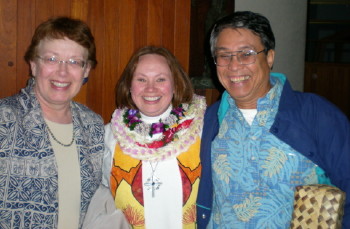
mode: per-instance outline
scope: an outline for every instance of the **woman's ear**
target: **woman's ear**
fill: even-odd
[[[91,67],[90,63],[88,63],[84,70],[84,73],[83,84],[87,83],[89,76],[89,72],[90,74]]]
[[[31,76],[35,77],[37,74],[37,63],[33,62],[35,61],[30,61],[30,64]]]
[[[84,77],[83,80],[82,84],[84,85],[85,84],[88,82],[89,77]]]

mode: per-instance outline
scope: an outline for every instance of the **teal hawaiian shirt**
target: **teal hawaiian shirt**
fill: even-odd
[[[214,190],[213,211],[208,228],[265,228],[274,229],[289,228],[293,209],[294,191],[295,186],[305,184],[313,184],[320,183],[318,176],[320,169],[317,165],[274,136],[269,131],[278,110],[278,105],[284,82],[283,78],[271,76],[272,88],[266,96],[258,100],[257,113],[251,126],[248,124],[232,98],[227,95],[228,108],[221,122],[219,132],[212,144],[212,161]]]

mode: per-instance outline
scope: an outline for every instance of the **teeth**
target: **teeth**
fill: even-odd
[[[250,77],[248,76],[242,76],[240,77],[236,77],[232,79],[231,78],[231,82],[236,83],[241,82],[248,79]]]
[[[145,100],[150,101],[155,101],[161,98],[160,97],[160,96],[156,97],[143,97]]]
[[[65,87],[69,85],[69,83],[62,83],[54,81],[52,81],[52,84],[58,87]]]

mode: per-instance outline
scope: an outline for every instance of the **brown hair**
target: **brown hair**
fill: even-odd
[[[193,88],[190,79],[174,55],[170,51],[163,47],[150,46],[146,46],[136,51],[130,59],[123,72],[119,80],[116,85],[116,91],[115,95],[116,107],[120,109],[126,107],[132,109],[137,109],[137,108],[131,97],[130,91],[132,79],[140,57],[144,55],[150,54],[154,54],[162,56],[166,59],[173,77],[174,81],[174,95],[172,101],[173,107],[177,107],[182,103],[188,103],[192,101],[193,93]]]
[[[34,60],[37,54],[37,47],[41,40],[48,39],[60,39],[67,38],[74,41],[80,45],[88,50],[88,60],[92,68],[96,67],[97,62],[96,57],[96,48],[93,36],[88,25],[84,22],[80,20],[67,17],[54,17],[44,22],[37,27],[33,36],[31,43],[26,52],[24,58],[28,65],[30,61]]]

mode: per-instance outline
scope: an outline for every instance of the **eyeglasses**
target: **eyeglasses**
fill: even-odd
[[[233,55],[234,56],[238,57],[237,58],[238,63],[242,65],[247,65],[252,64],[256,62],[256,55],[266,50],[264,49],[258,52],[257,52],[253,50],[243,50],[234,52],[237,54],[227,53],[219,53],[215,56],[214,57],[214,61],[217,66],[219,66],[223,67],[227,66],[231,63]]]
[[[56,59],[58,58],[54,56],[48,57],[35,56],[39,59],[43,61],[42,62],[46,65],[51,66],[56,66],[61,63],[65,63],[73,69],[85,68],[83,67],[85,67],[87,62],[86,62],[82,60],[68,59],[70,60],[62,60]]]

